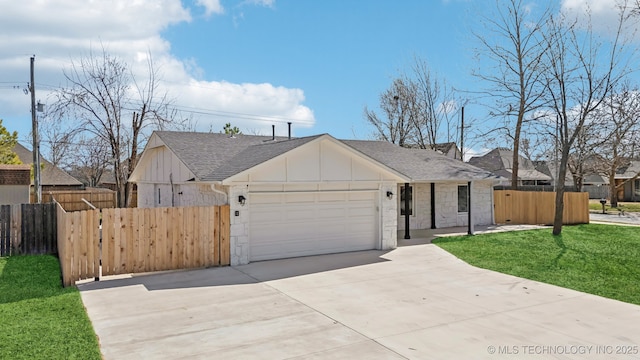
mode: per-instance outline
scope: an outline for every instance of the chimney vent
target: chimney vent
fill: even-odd
[[[291,140],[291,127],[292,123],[290,122],[286,123],[288,124],[288,139]]]
[[[272,140],[275,141],[275,125],[272,125]]]

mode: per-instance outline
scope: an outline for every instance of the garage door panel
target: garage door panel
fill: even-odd
[[[349,192],[331,193],[314,193],[250,194],[250,253],[251,261],[370,249],[376,248],[378,240],[377,220],[378,214],[376,206],[377,192],[360,192],[355,196]]]

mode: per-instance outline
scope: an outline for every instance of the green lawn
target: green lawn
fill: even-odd
[[[434,240],[437,245],[472,265],[530,279],[640,305],[640,228],[609,225],[590,224],[564,227],[561,235],[554,237],[550,229],[483,234],[474,236],[447,237]]]
[[[57,258],[46,255],[40,256],[15,256],[0,258],[0,359],[101,359],[98,342],[81,300],[80,294],[76,288],[62,288],[60,281],[60,270]]]

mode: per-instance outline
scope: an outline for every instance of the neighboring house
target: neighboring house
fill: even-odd
[[[0,164],[0,205],[21,204],[28,204],[30,201],[30,185],[31,181],[30,176],[31,167],[28,165],[14,165]]]
[[[482,156],[477,156],[473,157],[469,160],[468,164],[481,168],[503,178],[502,185],[510,185],[512,176],[513,151],[503,148],[497,148]],[[537,170],[535,165],[532,161],[519,155],[518,182],[518,186],[529,185],[552,185],[552,177]]]
[[[462,154],[460,150],[454,142],[450,142],[446,143],[434,144],[434,150],[439,153],[444,155],[445,156],[453,159],[462,160]]]
[[[536,170],[550,177],[550,181],[551,185],[556,184],[556,178],[558,175],[558,169],[557,165],[555,161],[550,161],[542,160],[540,161],[533,161]],[[574,181],[571,173],[568,168],[565,177],[564,186],[574,186]]]
[[[52,191],[71,190],[80,190],[84,189],[84,184],[64,171],[55,166],[43,158],[41,158],[42,169],[40,179],[41,177],[42,192]],[[13,150],[24,164],[31,166],[33,162],[33,152],[22,145],[18,143]]]
[[[371,249],[391,249],[396,247],[398,229],[408,220],[410,229],[434,228],[493,223],[493,188],[495,176],[485,171],[427,150],[407,149],[382,141],[338,140],[327,134],[293,139],[258,136],[176,132],[161,132],[152,133],[138,164],[129,180],[138,185],[138,207],[201,206],[229,204],[231,211],[231,264],[236,265],[261,260]],[[467,198],[471,184],[471,199]]]
[[[635,202],[640,201],[640,179],[638,175],[640,172],[640,160],[633,160],[626,166],[620,168],[615,176],[616,186],[624,181],[624,185],[617,191],[618,201],[626,201]]]

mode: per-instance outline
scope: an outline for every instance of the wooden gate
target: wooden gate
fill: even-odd
[[[229,234],[230,228],[229,205],[208,207],[140,208],[124,208],[93,210],[67,213],[59,206],[58,211],[58,245],[64,285],[73,285],[77,280],[97,277],[101,275],[110,275],[230,265],[230,253]]]

